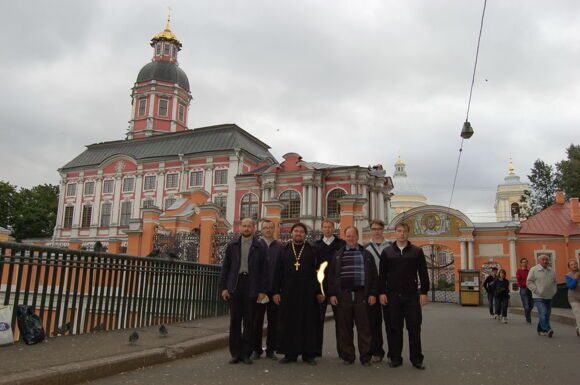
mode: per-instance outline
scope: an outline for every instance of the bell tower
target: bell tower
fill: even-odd
[[[128,139],[139,138],[160,134],[187,130],[188,110],[192,99],[188,79],[185,73],[178,65],[178,53],[181,49],[182,43],[172,31],[170,25],[170,16],[168,15],[165,29],[157,34],[151,39],[150,44],[153,49],[153,56],[151,62],[145,65],[140,71],[131,93],[132,103],[131,118],[127,135]]]
[[[521,198],[524,194],[525,190],[529,189],[529,184],[520,181],[520,177],[516,175],[514,166],[511,157],[510,159],[508,169],[508,174],[504,179],[504,183],[498,185],[497,189],[495,202],[496,220],[500,222],[505,221],[517,220],[519,218],[521,206]]]

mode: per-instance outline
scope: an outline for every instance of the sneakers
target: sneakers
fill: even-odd
[[[502,323],[507,324],[508,322],[508,321],[507,317],[502,317]]]
[[[499,321],[500,319],[501,321],[501,319],[500,315],[495,315],[495,319]]]
[[[497,319],[497,316],[495,315],[491,315],[490,318],[493,319]]]
[[[538,334],[540,336],[547,336],[548,334],[548,333],[543,331],[539,331]]]

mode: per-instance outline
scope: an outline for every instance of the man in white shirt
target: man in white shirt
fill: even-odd
[[[527,279],[527,288],[531,291],[535,306],[538,310],[539,322],[537,328],[538,335],[552,337],[554,333],[550,324],[550,319],[552,303],[552,299],[557,291],[557,284],[554,270],[549,266],[550,260],[548,254],[540,254],[538,257],[538,264],[530,269]]]

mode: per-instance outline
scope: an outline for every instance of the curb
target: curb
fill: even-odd
[[[33,371],[21,373],[14,373],[0,378],[0,385],[73,385],[138,369],[159,364],[178,359],[188,358],[203,353],[227,347],[229,339],[229,333],[220,333],[198,338],[163,347],[152,348],[138,352],[124,354],[80,362],[56,366],[49,369],[38,369]],[[333,319],[333,313],[326,313],[325,322]],[[268,329],[264,328],[264,332]]]
[[[576,321],[574,317],[560,314],[556,314],[552,313],[550,317],[551,322],[552,321],[557,322],[573,326],[576,326]],[[509,313],[517,314],[520,315],[524,315],[524,310],[520,308],[509,308]],[[532,310],[532,316],[537,317],[538,317],[538,313],[536,309]]]
[[[214,335],[197,338],[192,340],[164,347],[148,349],[143,351],[69,364],[61,365],[48,369],[41,369],[30,372],[11,374],[0,379],[0,385],[71,385],[114,375],[123,372],[131,371],[144,367],[159,364],[177,359],[188,358],[206,352],[219,349],[228,345],[228,333],[221,333]]]

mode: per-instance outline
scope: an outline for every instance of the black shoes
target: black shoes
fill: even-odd
[[[251,356],[251,359],[254,360],[259,360],[261,358],[261,354],[257,352],[253,352]]]
[[[253,362],[249,357],[244,357],[242,360],[244,364],[250,365],[254,363]]]
[[[285,364],[292,363],[296,362],[296,358],[283,357],[283,358],[278,361],[281,364]]]
[[[234,357],[229,360],[229,364],[236,364],[240,362],[242,360],[238,357]]]
[[[314,358],[310,357],[308,358],[304,358],[303,356],[303,361],[308,364],[308,365],[313,366],[317,365],[317,363]]]
[[[401,366],[402,365],[402,361],[394,361],[389,358],[388,360],[387,358],[387,363],[390,368],[396,368]]]
[[[419,370],[425,370],[426,368],[424,364],[422,363],[424,362],[420,362],[418,363],[414,363],[412,364],[414,368],[418,369]]]

